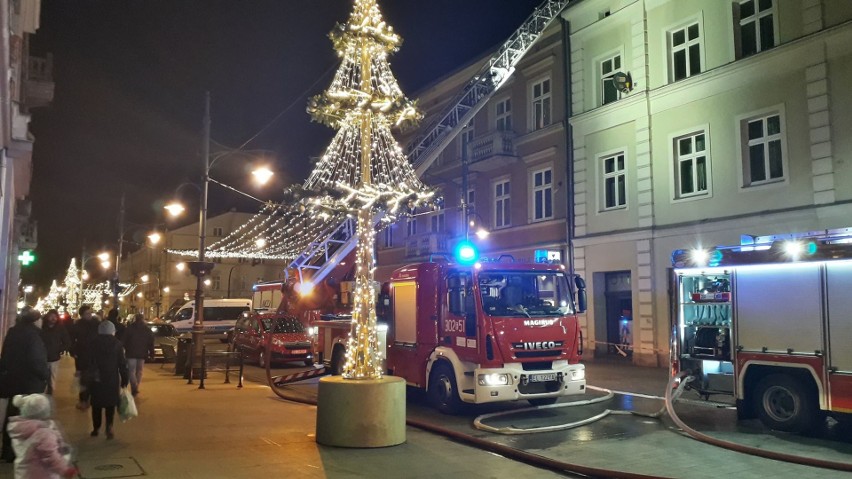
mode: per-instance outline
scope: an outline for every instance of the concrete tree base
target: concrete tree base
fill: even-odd
[[[340,376],[327,376],[320,379],[318,393],[318,400],[316,426],[316,441],[321,444],[332,446],[358,448],[375,448],[399,445],[406,441],[406,383],[401,377],[385,376],[380,379],[356,380],[344,379]]]

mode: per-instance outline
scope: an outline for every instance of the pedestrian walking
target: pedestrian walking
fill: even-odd
[[[95,379],[90,384],[93,428],[90,436],[97,437],[104,417],[106,420],[105,428],[107,440],[113,438],[113,427],[115,411],[119,403],[120,389],[126,387],[128,383],[128,375],[127,364],[122,343],[115,338],[115,325],[109,321],[102,321],[98,326],[98,335],[92,343],[92,366],[95,370]]]
[[[0,397],[7,398],[2,433],[2,449],[0,457],[8,462],[12,462],[15,458],[14,452],[7,430],[7,425],[9,418],[20,413],[11,398],[20,394],[44,393],[50,376],[44,343],[40,336],[41,314],[35,310],[29,310],[22,313],[16,325],[9,329],[0,352]]]
[[[67,330],[63,325],[59,323],[59,312],[55,309],[51,309],[44,315],[41,333],[42,340],[44,341],[50,373],[50,378],[48,382],[47,394],[53,395],[56,387],[56,381],[59,365],[59,360],[63,352],[67,351],[71,346],[71,339]]]
[[[78,472],[71,462],[70,448],[65,441],[54,421],[50,419],[52,410],[50,399],[44,394],[16,395],[13,400],[14,404],[20,411],[20,415],[9,418],[8,432],[11,437],[16,456],[14,470],[16,479],[50,479],[63,477],[67,478],[76,477]]]
[[[120,320],[119,315],[119,311],[114,308],[109,311],[106,319],[111,322],[112,322],[116,329],[115,337],[122,342],[126,327]]]
[[[135,396],[139,393],[139,386],[141,382],[145,361],[148,357],[153,358],[154,352],[154,334],[146,324],[143,314],[136,314],[134,317],[134,322],[126,328],[125,334],[123,340],[128,365],[131,390],[132,395]]]
[[[98,323],[98,319],[92,315],[91,307],[87,305],[82,305],[79,310],[79,318],[74,324],[72,330],[72,346],[70,351],[75,360],[75,380],[79,387],[79,394],[77,408],[81,410],[88,409],[90,402],[90,394],[87,385],[82,379],[83,372],[88,368],[91,362],[91,353],[92,343],[97,336]]]

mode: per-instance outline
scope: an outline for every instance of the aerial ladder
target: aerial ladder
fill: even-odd
[[[541,4],[467,83],[464,87],[449,103],[442,115],[424,129],[425,133],[414,140],[408,147],[408,157],[418,176],[422,176],[449,144],[511,77],[517,65],[571,0],[547,0]],[[290,263],[289,267],[297,272],[299,281],[308,281],[316,285],[328,276],[336,266],[354,251],[357,242],[354,219],[347,219],[328,234],[310,243],[302,253]]]

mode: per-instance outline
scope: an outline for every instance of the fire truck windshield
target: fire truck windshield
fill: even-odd
[[[479,291],[484,312],[491,316],[548,317],[563,316],[574,312],[572,297],[565,274],[560,272],[548,271],[489,271],[480,273],[478,277]]]

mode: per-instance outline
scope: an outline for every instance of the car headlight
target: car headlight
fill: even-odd
[[[492,373],[490,374],[478,374],[478,384],[482,386],[494,386],[509,385],[509,374]]]
[[[576,369],[578,370],[573,370],[571,373],[571,379],[574,380],[581,380],[585,379],[585,370],[583,369]]]

